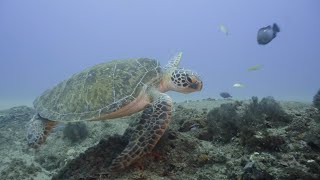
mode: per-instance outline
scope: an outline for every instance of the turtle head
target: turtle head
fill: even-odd
[[[199,75],[198,75],[194,72],[190,70],[184,69],[175,69],[168,74],[168,89],[171,90],[183,93],[189,93],[197,91],[201,91],[201,90],[203,86],[202,80],[201,80]]]
[[[182,54],[182,52],[178,52],[174,57],[170,59],[168,63],[165,67],[164,69],[165,69],[164,77],[161,82],[160,87],[160,91],[163,92],[170,90],[171,90],[183,93],[189,93],[201,90],[203,85],[202,81],[198,75],[194,72],[190,70],[178,68],[178,66],[181,60]]]

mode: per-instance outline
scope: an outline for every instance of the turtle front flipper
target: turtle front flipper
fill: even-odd
[[[37,114],[28,122],[26,126],[27,130],[27,137],[26,135],[27,141],[29,146],[36,148],[43,143],[44,143],[47,137],[51,131],[55,126],[58,123],[54,121],[53,121],[43,118],[38,114]]]
[[[177,53],[172,59],[170,59],[168,63],[165,67],[165,69],[168,69],[177,68],[181,60],[182,54],[182,52]]]
[[[171,119],[172,107],[172,102],[171,98],[167,95],[162,93],[157,93],[153,97],[154,100],[153,103],[146,106],[143,112],[139,122],[132,135],[128,145],[116,159],[114,159],[110,167],[109,166],[109,171],[112,172],[120,170],[130,165],[135,161],[144,156],[145,154],[150,153],[166,130]]]

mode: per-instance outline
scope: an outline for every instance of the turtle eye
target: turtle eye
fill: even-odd
[[[187,77],[187,81],[191,83],[192,83],[192,79],[188,76]]]

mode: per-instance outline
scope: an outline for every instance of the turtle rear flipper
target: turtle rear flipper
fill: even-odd
[[[161,137],[164,133],[171,119],[172,107],[172,101],[170,97],[165,94],[161,93],[156,95],[155,100],[152,104],[147,105],[144,110],[136,128],[132,135],[128,145],[127,146],[116,159],[115,158],[109,168],[109,172],[117,171],[123,169],[131,164],[146,154],[151,152]]]
[[[36,148],[40,146],[40,145],[44,143],[47,137],[51,131],[55,126],[58,123],[54,121],[53,121],[43,118],[38,114],[37,114],[28,122],[26,126],[27,128],[27,141],[29,146]]]

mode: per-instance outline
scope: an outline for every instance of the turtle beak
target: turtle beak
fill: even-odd
[[[201,80],[199,84],[200,84],[199,87],[200,85],[199,91],[201,91],[203,86],[203,84]]]
[[[203,85],[202,81],[198,81],[196,82],[191,84],[189,87],[195,90],[200,91],[202,90]]]
[[[201,91],[203,87],[203,82],[201,81],[199,81],[198,86],[198,91]]]

